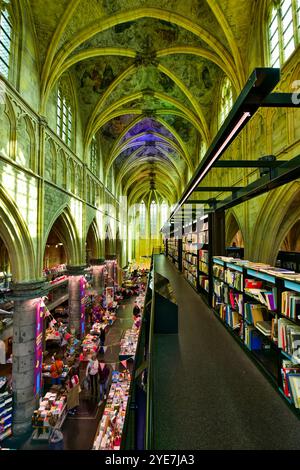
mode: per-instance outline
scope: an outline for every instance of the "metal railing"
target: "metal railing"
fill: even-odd
[[[154,277],[155,273],[154,260],[154,256],[152,256],[152,268],[151,272],[152,280],[152,296],[150,318],[148,348],[147,360],[148,364],[147,375],[147,394],[146,417],[145,450],[151,450],[153,446],[154,426],[153,428],[154,418],[153,395],[153,340],[154,332],[155,298],[155,294]]]
[[[155,269],[154,262],[156,252],[153,249],[153,254],[151,260],[151,265],[146,290],[144,308],[144,312],[136,353],[134,365],[132,372],[132,379],[128,405],[124,426],[124,433],[125,439],[121,445],[121,449],[128,450],[137,450],[137,422],[139,418],[139,413],[144,414],[145,422],[143,441],[143,445],[144,449],[149,450],[153,449],[154,437],[154,407],[153,394],[154,388],[153,365],[153,361],[155,306],[155,283],[154,277]],[[146,394],[146,405],[145,409],[139,409],[137,402],[137,390],[140,386],[141,382],[145,385],[144,390]],[[140,377],[144,374],[143,381]],[[159,247],[157,251],[160,253]]]

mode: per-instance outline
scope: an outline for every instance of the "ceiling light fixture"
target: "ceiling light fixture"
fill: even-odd
[[[207,165],[206,167],[197,179],[193,186],[192,187],[184,198],[181,204],[183,204],[203,178],[206,174],[210,168],[219,156],[223,150],[228,144],[233,137],[246,120],[251,117],[251,113],[249,112],[244,112],[241,118],[234,128],[225,140],[218,150],[214,156]],[[179,206],[175,209],[174,213],[178,212]]]

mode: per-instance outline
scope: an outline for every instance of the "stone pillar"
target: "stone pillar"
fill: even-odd
[[[13,293],[12,298],[14,302],[13,329],[13,365],[12,369],[13,381],[14,409],[13,407],[13,435],[19,436],[31,429],[31,420],[33,412],[36,408],[36,398],[34,395],[34,377],[35,355],[36,311],[36,307],[42,296],[46,295],[44,281],[33,281],[28,282],[12,284],[12,289]]]
[[[93,289],[98,293],[102,293],[102,292],[104,288],[104,276],[105,262],[104,258],[100,258],[98,259],[92,259],[91,258],[90,263],[92,267],[93,285]]]
[[[85,265],[76,266],[72,266],[68,265],[67,269],[69,277],[68,285],[69,293],[69,325],[71,332],[74,328],[76,334],[80,333],[81,304],[80,293],[80,280],[84,273]]]

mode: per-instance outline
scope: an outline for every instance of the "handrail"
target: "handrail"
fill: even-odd
[[[135,399],[134,395],[135,379],[136,372],[138,364],[139,354],[141,345],[141,341],[143,334],[144,323],[142,322],[138,339],[135,357],[134,364],[133,368],[131,372],[132,379],[131,380],[129,392],[129,398],[127,406],[127,411],[124,424],[123,431],[123,435],[127,435],[130,424],[129,423],[131,417],[130,416],[132,404],[134,404]],[[148,275],[147,283],[145,291],[145,297],[143,311],[143,316],[142,318],[143,320],[146,313],[146,307],[147,295],[149,288],[151,276],[151,269]],[[121,445],[121,450],[129,450],[125,445],[124,439],[122,440]]]
[[[146,427],[145,446],[146,450],[151,450],[153,447],[153,437],[154,433],[153,428],[153,400],[152,396],[153,392],[152,354],[153,350],[154,324],[155,298],[155,288],[154,281],[155,272],[154,261],[154,257],[152,254],[152,269],[150,275],[150,277],[152,273],[152,299],[150,317],[149,337],[148,356],[148,363],[147,386],[147,394],[146,417]]]

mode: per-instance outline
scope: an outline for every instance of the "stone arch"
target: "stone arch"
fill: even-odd
[[[226,215],[226,246],[231,246],[233,241],[236,241],[238,247],[239,246],[244,247],[244,238],[240,223],[236,215],[233,210],[230,210]],[[243,243],[240,245],[238,245],[238,242]]]
[[[89,260],[92,258],[96,259],[100,257],[101,249],[101,242],[99,234],[99,231],[96,219],[95,217],[94,220],[93,220],[88,228],[86,238],[86,262],[89,263]]]
[[[12,273],[14,282],[28,281],[38,279],[41,274],[37,272],[36,263],[36,258],[30,234],[27,226],[19,212],[18,208],[5,192],[0,184],[0,235],[5,245],[8,252],[11,264]]]
[[[284,186],[275,191],[271,191],[265,201],[260,211],[258,219],[254,228],[255,235],[252,250],[252,259],[269,263],[274,265],[276,261],[279,249],[287,234],[300,217],[300,182],[296,181]]]
[[[113,248],[114,244],[113,241],[113,237],[112,230],[110,224],[107,224],[105,228],[105,241],[104,252],[105,256],[113,254]]]
[[[45,251],[45,247],[50,233],[53,229],[53,231],[63,243],[66,255],[66,260],[68,264],[76,265],[81,263],[81,251],[80,240],[77,228],[69,207],[66,205],[57,212],[52,219],[49,225],[44,237],[43,252]]]

